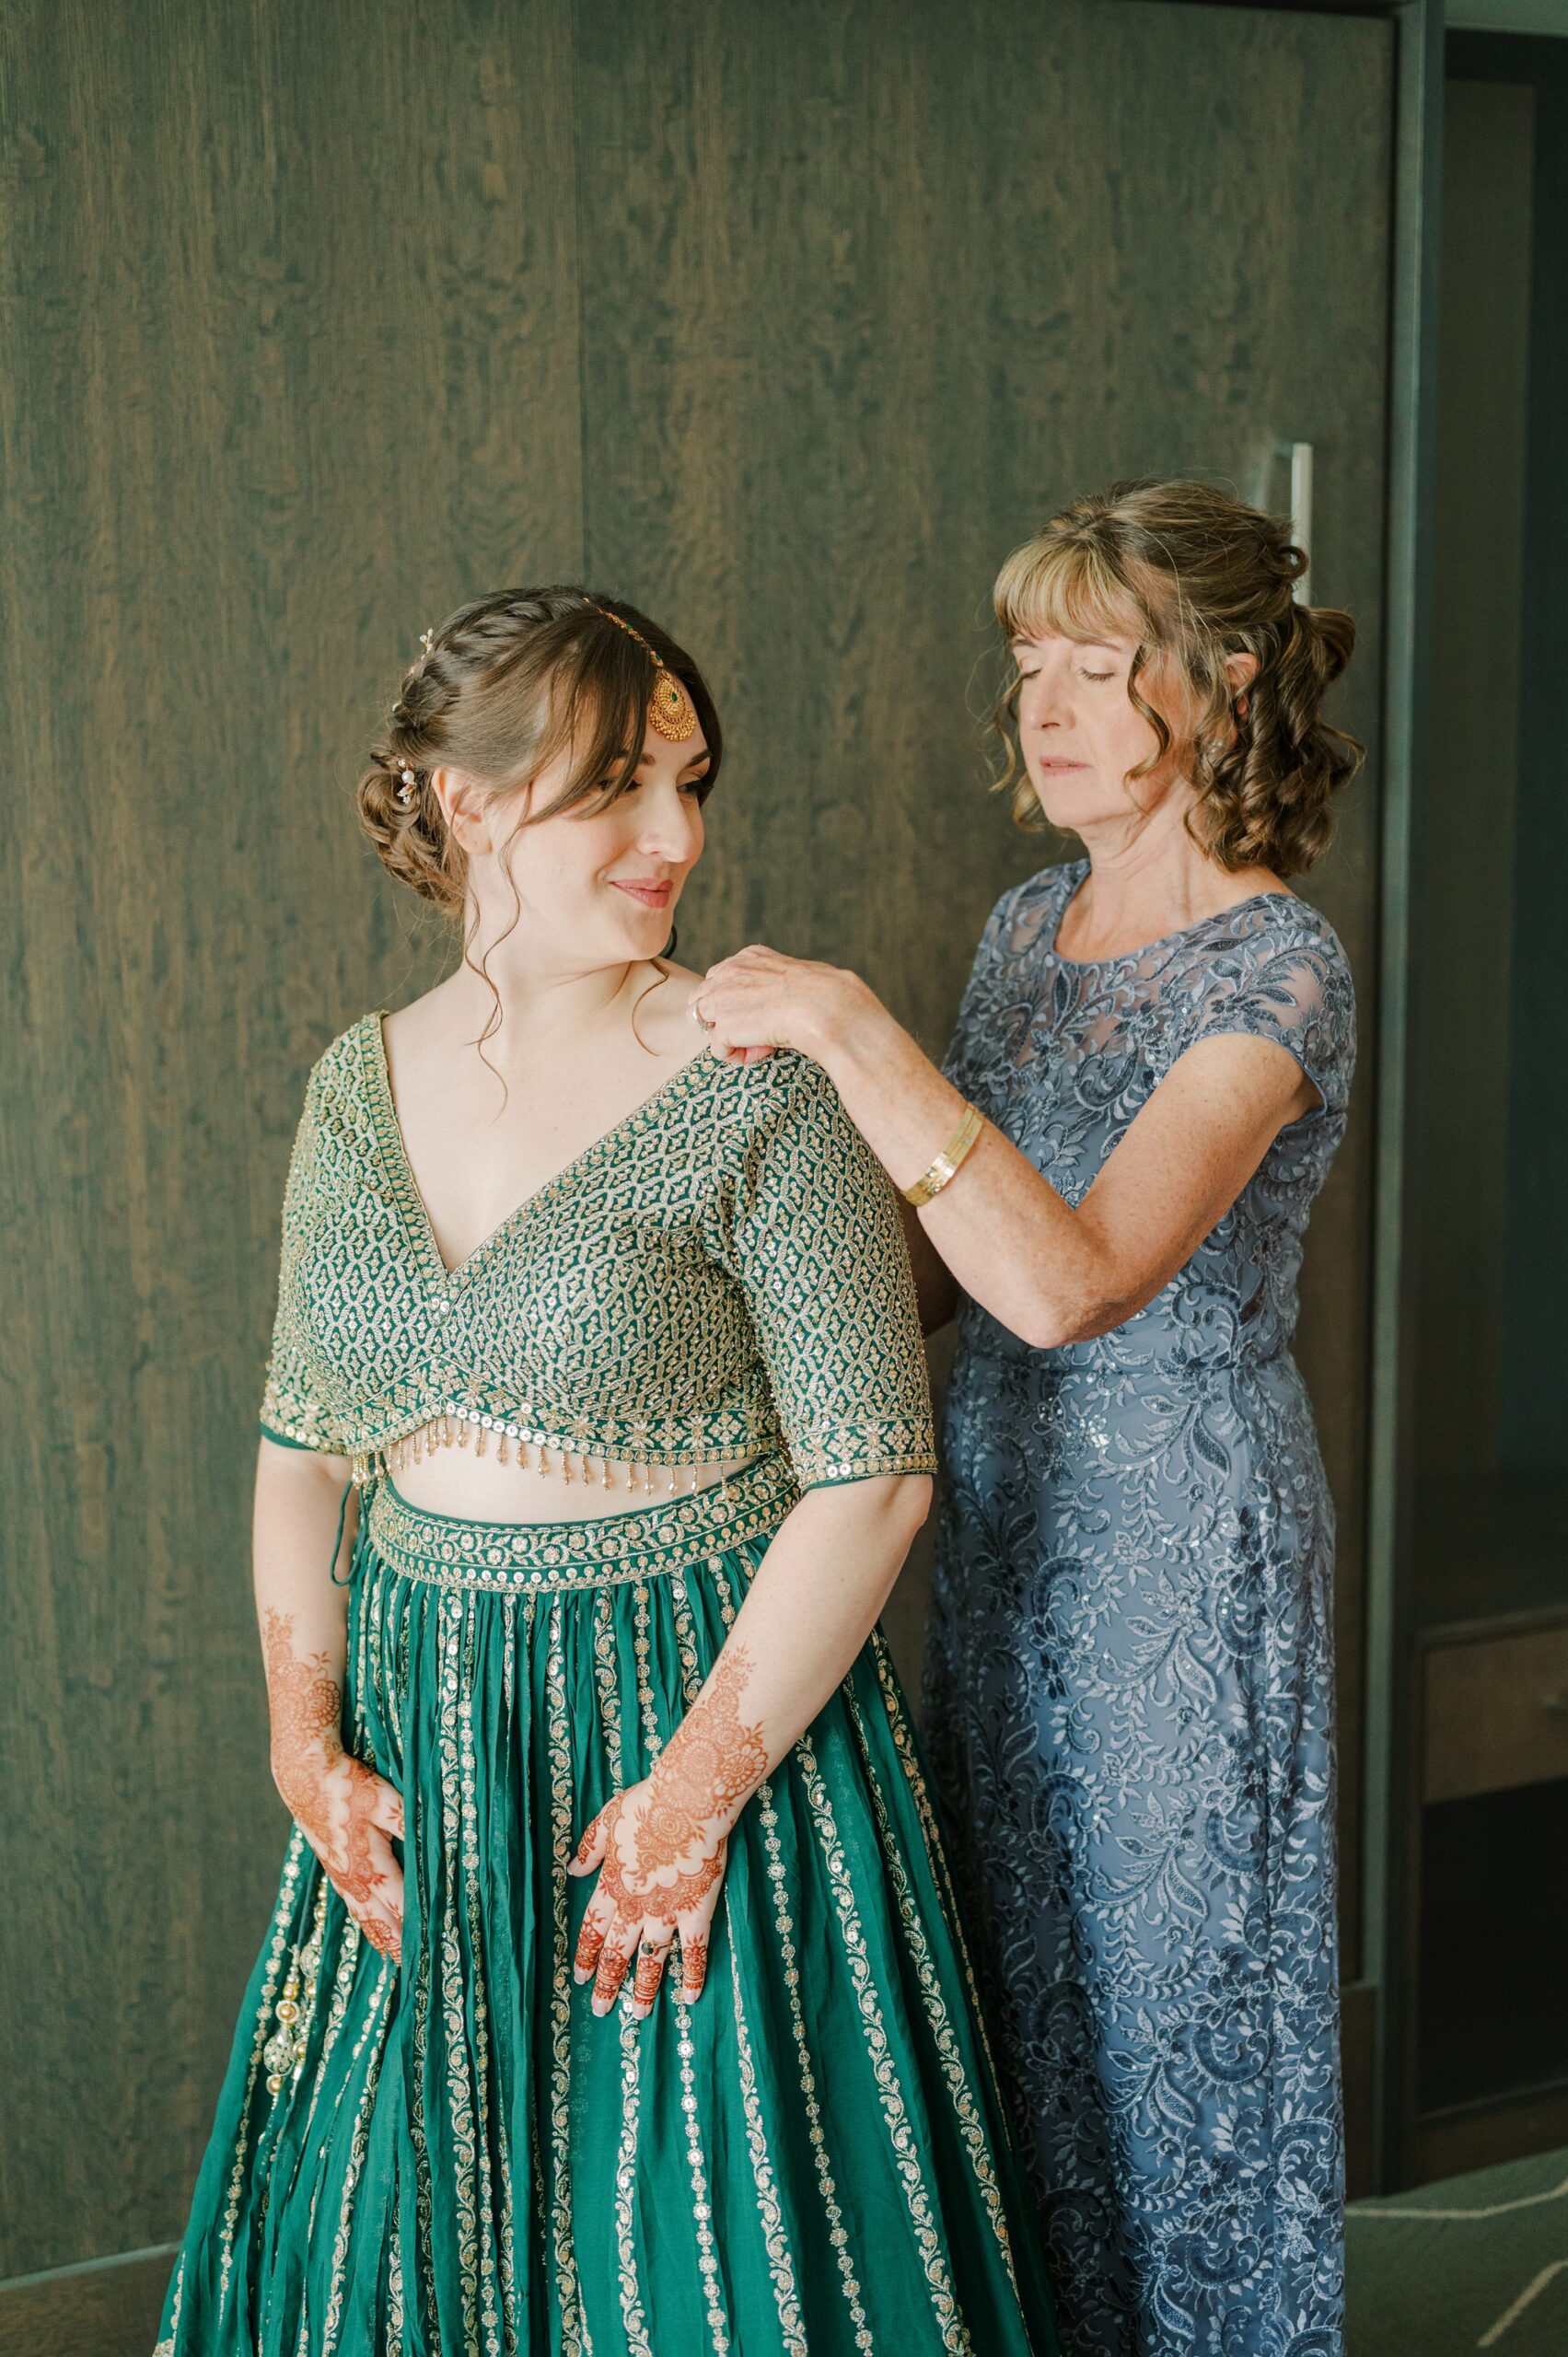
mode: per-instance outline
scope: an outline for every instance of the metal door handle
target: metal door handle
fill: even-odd
[[[1290,470],[1290,513],[1292,540],[1308,556],[1309,565],[1294,586],[1294,595],[1298,603],[1309,603],[1310,561],[1313,544],[1314,444],[1307,441],[1282,441],[1275,446],[1278,457],[1288,460]]]

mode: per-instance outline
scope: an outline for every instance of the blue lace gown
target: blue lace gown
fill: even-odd
[[[1295,895],[1271,891],[1121,958],[1077,962],[1055,954],[1056,927],[1087,863],[1049,869],[1003,897],[983,935],[947,1067],[951,1076],[1071,1202],[1078,1202],[1157,1082],[1198,1039],[1239,1031],[1281,1042],[1318,1088],[1323,1104],[1280,1133],[1240,1198],[1154,1302],[1109,1335],[1055,1349],[1030,1348],[966,1299],[946,1412],[943,1497],[924,1706],[933,1767],[956,1829],[1009,2083],[1038,2187],[1065,2350],[1105,2357],[1337,2357],[1342,2347],[1341,2118],[1333,1828],[1331,1593],[1333,1520],[1307,1397],[1290,1353],[1304,1227],[1344,1127],[1354,1049],[1353,987],[1329,923]]]

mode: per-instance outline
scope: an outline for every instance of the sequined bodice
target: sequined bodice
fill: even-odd
[[[289,1173],[277,1318],[261,1422],[275,1437],[355,1457],[364,1472],[379,1469],[411,1434],[426,1431],[561,1464],[691,1465],[786,1447],[801,1486],[875,1472],[929,1470],[934,1463],[928,1393],[913,1290],[891,1187],[817,1064],[789,1053],[744,1068],[701,1055],[533,1195],[454,1270],[445,1268],[401,1146],[377,1015],[337,1039],[313,1072]]]
[[[1305,1387],[1290,1353],[1303,1231],[1343,1128],[1355,1047],[1352,976],[1330,925],[1294,894],[1267,891],[1120,958],[1081,962],[1057,955],[1058,923],[1086,870],[1077,863],[1041,873],[1003,898],[984,933],[948,1062],[953,1076],[1071,1202],[1080,1202],[1158,1084],[1198,1041],[1240,1032],[1284,1047],[1316,1086],[1322,1103],[1279,1132],[1235,1203],[1153,1302],[1111,1332],[1060,1349],[1031,1349],[969,1303],[945,1403],[943,1506],[925,1666],[926,1737],[959,1843],[959,1874],[1020,2128],[1031,2154],[1060,2287],[1063,2347],[1078,2357],[1227,2351],[1242,2357],[1342,2350],[1341,2165],[1332,1824],[1332,1512]]]
[[[1183,1052],[1202,1039],[1230,1032],[1272,1039],[1294,1054],[1322,1094],[1323,1106],[1282,1130],[1241,1195],[1160,1295],[1110,1335],[1049,1353],[1055,1371],[1114,1361],[1131,1368],[1168,1355],[1217,1364],[1272,1358],[1288,1348],[1296,1320],[1296,1284],[1308,1212],[1343,1133],[1355,1046],[1353,988],[1342,950],[1327,919],[1294,893],[1267,892],[1121,958],[1078,962],[1056,954],[1059,920],[1087,871],[1080,861],[1045,870],[1003,897],[985,928],[946,1070],[1071,1203],[1080,1201],[1148,1097]],[[963,1340],[994,1356],[1034,1356],[972,1302],[959,1311]]]

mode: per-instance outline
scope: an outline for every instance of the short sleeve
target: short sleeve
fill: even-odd
[[[1018,888],[1013,886],[995,903],[981,932],[959,1007],[951,1041],[942,1065],[943,1074],[968,1097],[977,1094],[986,1065],[996,1051],[988,1036],[993,976],[1004,951],[1005,937]]]
[[[745,1293],[793,1467],[803,1489],[875,1476],[935,1471],[935,1455],[929,1385],[912,1271],[891,1181],[847,1115],[826,1073],[806,1058],[779,1055],[761,1068],[772,1094],[749,1133],[734,1194],[731,1238],[734,1271]]]
[[[313,1074],[293,1146],[285,1196],[280,1273],[275,1318],[261,1413],[262,1434],[281,1444],[336,1455],[351,1453],[324,1397],[310,1341],[302,1281],[304,1257],[323,1213],[319,1074]]]
[[[1227,987],[1205,992],[1197,1026],[1186,1045],[1211,1037],[1239,1034],[1271,1039],[1287,1050],[1319,1092],[1324,1114],[1342,1117],[1347,1108],[1356,1053],[1354,986],[1342,948],[1326,922],[1320,928],[1296,924],[1249,943],[1227,977]],[[1318,1108],[1303,1118],[1318,1118]]]

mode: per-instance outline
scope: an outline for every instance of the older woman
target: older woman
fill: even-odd
[[[944,1074],[854,974],[752,947],[711,970],[692,1008],[736,1059],[778,1044],[813,1055],[911,1202],[928,1325],[958,1311],[960,1342],[945,1414],[945,1492],[925,1692],[932,1757],[959,1840],[991,1998],[1039,2187],[1066,2347],[1074,2351],[1330,2357],[1342,2347],[1342,2164],[1332,1816],[1331,1511],[1305,1388],[1290,1354],[1303,1229],[1342,1132],[1355,1043],[1352,980],[1331,926],[1286,887],[1328,844],[1330,796],[1354,774],[1361,750],[1319,716],[1354,638],[1349,618],[1294,600],[1305,559],[1273,521],[1201,484],[1138,484],[1076,503],[1003,567],[994,600],[1016,668],[997,719],[1022,759],[1014,808],[1076,833],[1088,854],[1007,891],[987,923]]]

